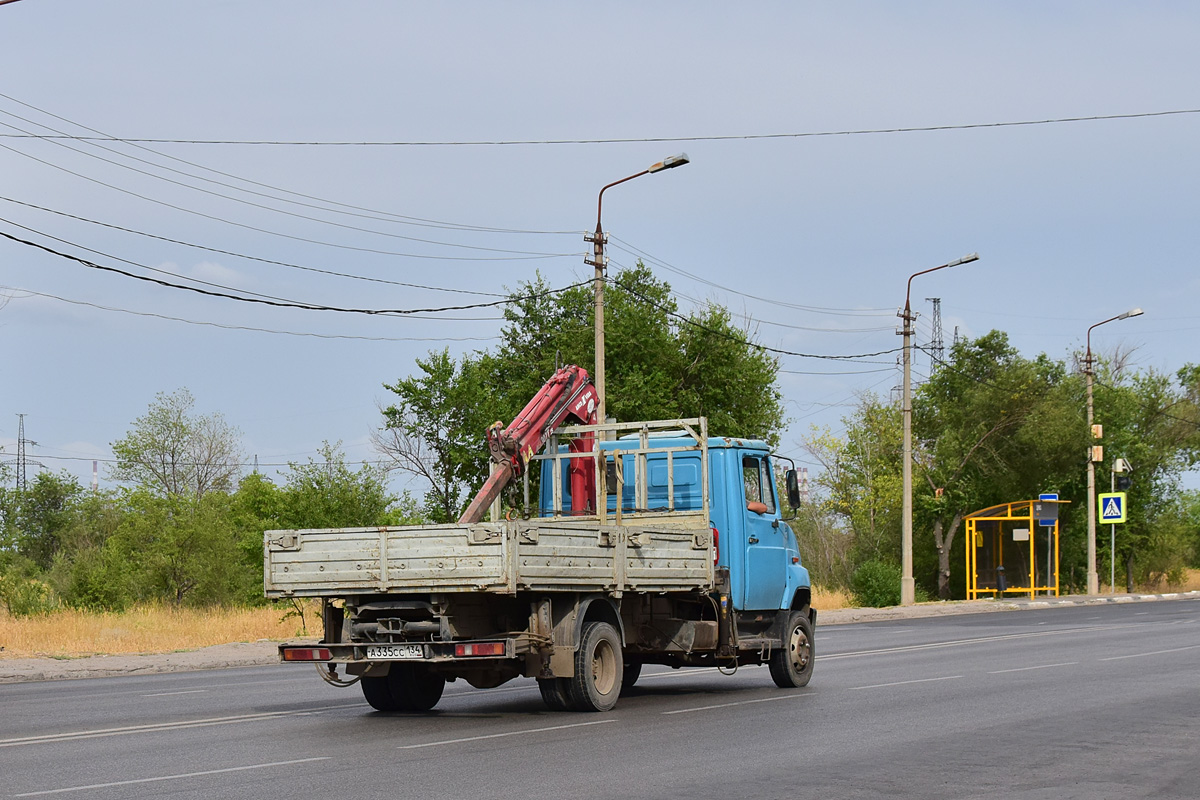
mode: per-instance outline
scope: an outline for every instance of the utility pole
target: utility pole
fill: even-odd
[[[1087,520],[1088,524],[1087,559],[1087,591],[1089,595],[1099,594],[1099,589],[1096,554],[1096,512],[1095,463],[1103,458],[1101,446],[1088,447],[1087,460],[1088,472],[1087,476],[1088,506]],[[1112,322],[1142,315],[1144,310],[1138,307],[1090,326],[1087,330],[1084,368],[1086,383],[1087,425],[1094,439],[1099,439],[1100,427],[1094,425],[1094,411],[1093,390],[1095,361],[1090,346],[1090,335],[1092,330],[1102,325]]]
[[[678,167],[690,163],[686,152],[664,159],[637,173],[605,185],[599,192],[597,206],[597,221],[594,233],[584,235],[585,241],[593,244],[593,259],[584,258],[584,263],[594,267],[595,362],[595,371],[592,378],[597,391],[597,417],[601,424],[607,423],[606,406],[604,316],[604,274],[607,264],[604,248],[607,238],[602,228],[602,205],[604,192],[608,189],[644,175]]]
[[[916,317],[910,306],[911,284],[915,277],[939,270],[950,268],[977,261],[979,257],[975,252],[964,257],[933,268],[915,273],[908,278],[905,307],[897,314],[903,321],[903,348],[902,361],[903,365],[902,402],[903,447],[902,470],[902,556],[901,605],[912,605],[915,601],[915,580],[913,576],[912,531],[912,442],[911,427],[912,407],[911,384],[911,354],[912,324]]]

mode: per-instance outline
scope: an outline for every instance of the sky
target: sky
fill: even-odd
[[[1184,2],[533,3],[232,2],[24,0],[0,5],[0,230],[0,245],[1,459],[13,460],[23,413],[29,463],[91,481],[93,460],[107,489],[112,446],[160,394],[188,388],[198,414],[220,413],[241,431],[246,463],[268,473],[318,456],[322,442],[340,442],[349,461],[376,460],[370,437],[392,395],[384,386],[416,371],[415,359],[443,347],[458,355],[497,345],[499,307],[384,315],[276,307],[163,286],[131,275],[228,294],[327,307],[407,311],[492,303],[538,274],[560,288],[592,277],[583,261],[601,187],[684,150],[692,162],[606,191],[603,220],[613,269],[644,261],[674,289],[681,311],[720,302],[782,356],[779,382],[790,421],[779,451],[815,469],[802,444],[814,426],[838,431],[864,391],[886,395],[901,383],[896,316],[909,275],[978,252],[979,262],[915,279],[912,294],[920,346],[932,339],[933,297],[939,297],[944,341],[1003,329],[1023,355],[1068,359],[1083,348],[1087,327],[1137,306],[1146,314],[1093,330],[1093,351],[1135,348],[1134,367],[1170,372],[1199,359],[1200,278],[1195,255],[1200,177],[1200,5]],[[1021,125],[994,124],[1143,114],[1158,115]],[[916,354],[914,379],[929,374],[929,357]]]

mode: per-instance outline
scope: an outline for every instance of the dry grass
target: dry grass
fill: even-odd
[[[1135,591],[1142,592],[1180,592],[1200,590],[1200,569],[1185,569],[1184,578],[1180,583],[1168,583],[1165,579],[1151,585],[1135,585]],[[1125,593],[1125,585],[1122,581],[1122,577],[1119,572],[1116,589],[1118,593]],[[1107,581],[1101,581],[1100,594],[1109,594],[1109,588]]]
[[[0,611],[0,658],[20,658],[37,657],[70,658],[99,654],[162,653],[196,649],[212,645],[268,639],[281,640],[299,635],[301,626],[297,616],[284,617],[290,606],[240,609],[180,609],[150,605],[123,612],[86,612],[67,610],[44,616],[13,618]],[[320,624],[316,605],[305,608],[309,628]]]
[[[836,589],[828,589],[818,586],[812,586],[812,606],[820,610],[832,610],[854,607],[853,598],[849,592]]]

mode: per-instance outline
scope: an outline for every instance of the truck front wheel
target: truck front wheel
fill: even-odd
[[[806,611],[792,612],[784,637],[783,647],[771,654],[769,662],[770,673],[776,685],[782,688],[796,688],[806,686],[809,682],[813,671],[815,655],[811,625]]]
[[[584,624],[579,648],[575,655],[575,675],[570,679],[569,692],[573,707],[581,711],[608,711],[614,706],[620,694],[623,669],[622,649],[619,635],[610,623],[593,621]]]

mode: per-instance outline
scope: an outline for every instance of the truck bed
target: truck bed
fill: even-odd
[[[712,535],[702,515],[673,514],[639,515],[637,524],[601,525],[596,518],[573,520],[563,518],[423,526],[267,531],[264,536],[265,593],[268,598],[329,597],[384,593],[483,592],[514,595],[518,592],[601,591],[610,593],[680,591],[711,588],[713,581]]]

